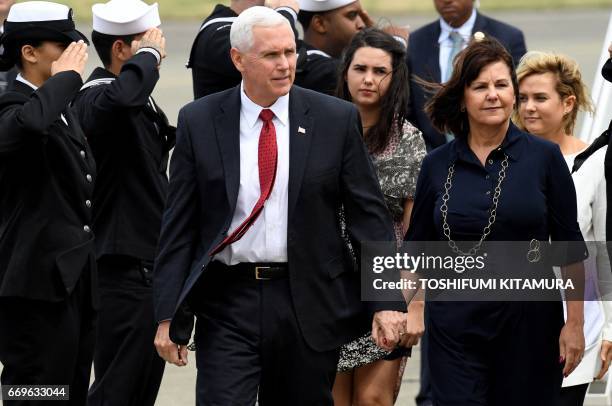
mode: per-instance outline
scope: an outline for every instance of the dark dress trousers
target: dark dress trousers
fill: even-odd
[[[194,100],[204,96],[231,88],[241,83],[241,75],[233,64],[230,55],[230,31],[232,23],[238,15],[228,6],[217,4],[211,14],[203,22],[198,33],[195,38],[186,67],[192,70]],[[286,10],[278,9],[279,13],[289,20],[297,39],[297,33],[293,14]]]
[[[331,394],[339,346],[367,329],[375,310],[405,308],[405,304],[360,301],[360,277],[344,254],[337,214],[340,205],[344,205],[348,234],[358,249],[360,241],[393,241],[391,221],[363,141],[357,111],[352,104],[294,86],[289,94],[289,138],[288,223],[287,238],[288,278],[260,282],[212,271],[210,252],[228,233],[236,205],[240,179],[240,86],[206,97],[186,105],[179,114],[177,144],[171,165],[169,194],[155,267],[155,300],[157,321],[172,319],[171,336],[176,343],[185,344],[190,336],[190,323],[181,320],[181,308],[187,302],[198,315],[196,334],[198,377],[198,405],[224,404],[251,405],[259,387],[259,400],[261,405],[332,405]],[[326,123],[334,123],[333,131]]]
[[[165,363],[157,354],[153,344],[157,324],[153,315],[152,286],[152,269],[168,184],[166,172],[169,150],[174,146],[175,134],[164,114],[150,96],[159,78],[156,58],[150,53],[144,52],[135,55],[124,64],[118,77],[104,68],[96,68],[76,98],[74,104],[98,165],[98,179],[94,194],[93,221],[96,232],[96,250],[99,271],[101,303],[94,363],[95,380],[90,390],[89,405],[124,405],[145,406],[154,404],[161,381]]]
[[[439,45],[438,41],[441,31],[439,19],[415,31],[409,36],[407,58],[408,68],[412,75],[410,87],[411,103],[412,107],[410,121],[422,131],[428,151],[446,142],[445,136],[434,129],[423,108],[431,95],[420,84],[415,81],[415,76],[428,82],[441,83],[441,76],[439,60]],[[519,29],[484,15],[478,12],[472,33],[481,32],[496,38],[511,54],[516,65],[520,59],[526,52],[526,47],[523,34]]]
[[[454,163],[455,169],[448,201],[448,223],[455,241],[478,241],[489,218],[489,211],[504,154],[508,155],[508,166],[501,190],[496,220],[486,241],[577,241],[579,246],[582,238],[576,217],[576,202],[574,185],[562,155],[557,145],[520,131],[512,123],[502,144],[489,154],[484,167],[463,139],[458,138],[431,152],[424,160],[418,181],[411,223],[406,239],[412,241],[444,241],[441,208],[449,165]],[[554,406],[560,392],[563,365],[559,361],[559,336],[563,323],[563,310],[561,301],[499,302],[453,302],[432,300],[428,297],[426,304],[426,329],[428,333],[428,355],[434,404],[438,406],[455,405],[496,405]],[[584,260],[585,246],[582,250],[568,252],[565,264]],[[554,271],[549,267],[541,270],[552,277]]]
[[[91,203],[96,172],[93,156],[75,115],[67,106],[82,84],[79,73],[70,71],[56,74],[36,90],[19,81],[14,81],[0,98],[0,360],[4,367],[1,378],[3,385],[70,385],[70,404],[85,405],[94,340],[94,318],[97,300]],[[6,400],[5,405],[26,404]]]

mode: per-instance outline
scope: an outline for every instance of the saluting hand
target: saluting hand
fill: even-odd
[[[70,43],[57,60],[52,63],[51,68],[51,76],[61,72],[73,70],[80,74],[82,76],[85,70],[85,65],[88,59],[87,44],[82,40]]]
[[[144,35],[138,40],[134,40],[131,45],[132,53],[135,54],[139,49],[146,48],[151,48],[156,50],[160,55],[161,59],[166,58],[165,43],[165,38],[161,29],[155,27],[146,31]]]
[[[188,362],[188,353],[187,346],[179,345],[171,341],[169,334],[170,320],[159,323],[156,335],[154,340],[154,344],[157,350],[159,356],[168,362],[178,366],[185,366]]]

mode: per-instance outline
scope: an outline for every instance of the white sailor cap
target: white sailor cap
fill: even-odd
[[[343,7],[347,5],[355,2],[357,0],[299,0],[300,11],[301,10],[312,12],[323,12],[337,9]]]
[[[4,31],[0,38],[0,70],[10,69],[19,56],[16,47],[20,41],[27,40],[55,41],[67,44],[74,41],[82,40],[86,43],[89,43],[86,37],[76,29],[72,16],[72,10],[65,5],[46,1],[29,1],[21,3],[17,3],[12,6],[4,23]]]
[[[93,30],[103,34],[112,35],[130,35],[144,32],[153,27],[158,27],[161,23],[158,10],[158,4],[156,3],[149,5],[140,0],[111,0],[106,3],[100,3],[92,5],[93,21]]]

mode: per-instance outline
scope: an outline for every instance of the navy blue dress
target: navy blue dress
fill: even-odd
[[[528,241],[535,239],[542,241],[583,241],[577,221],[574,185],[566,164],[557,145],[520,131],[511,123],[505,138],[501,145],[490,153],[484,167],[467,144],[467,140],[459,138],[434,150],[424,159],[417,186],[411,223],[406,241],[446,241],[443,233],[441,207],[449,165],[455,162],[455,170],[449,195],[447,220],[455,241],[478,241],[489,218],[489,212],[504,154],[508,156],[508,166],[501,190],[496,220],[486,241]],[[559,334],[563,324],[562,302],[457,302],[427,301],[426,306],[426,329],[429,336],[428,354],[435,405],[522,405],[553,406],[560,390],[563,366],[559,363]],[[569,263],[585,259],[581,256],[570,259]]]

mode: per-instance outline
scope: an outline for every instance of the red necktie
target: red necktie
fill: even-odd
[[[259,180],[260,188],[260,196],[250,214],[238,227],[234,230],[217,246],[211,252],[211,256],[216,254],[221,251],[227,246],[239,240],[248,230],[256,220],[263,210],[264,204],[271,192],[274,184],[277,166],[277,148],[275,128],[273,122],[274,113],[268,109],[263,109],[258,117],[264,122],[259,136],[258,153]]]

